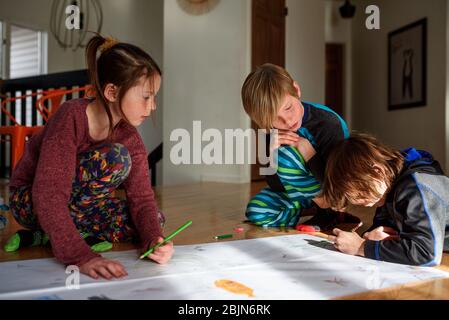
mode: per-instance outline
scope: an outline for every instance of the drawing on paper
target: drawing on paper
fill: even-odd
[[[265,238],[180,246],[176,246],[176,252],[169,264],[161,265],[147,261],[142,261],[136,264],[137,250],[108,252],[103,254],[105,258],[120,261],[128,272],[128,276],[110,281],[93,279],[80,273],[80,288],[76,290],[68,290],[65,285],[66,273],[65,266],[53,259],[41,259],[14,261],[0,263],[0,299],[29,299],[58,298],[66,300],[79,299],[160,299],[164,300],[207,299],[228,299],[231,293],[235,299],[260,299],[264,300],[285,299],[327,299],[345,296],[376,289],[381,289],[423,280],[429,280],[439,278],[449,278],[449,273],[434,268],[424,267],[413,267],[377,261],[361,257],[346,255],[336,251],[331,242],[306,234],[299,234]]]

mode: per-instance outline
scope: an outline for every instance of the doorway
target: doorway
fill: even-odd
[[[253,0],[252,3],[252,64],[252,70],[265,63],[270,63],[285,67],[285,41],[286,11],[285,0]],[[258,162],[251,165],[251,181],[260,181],[265,179],[260,174],[260,165]],[[258,129],[257,125],[252,122],[251,127],[256,130]],[[256,153],[258,144],[256,134]]]
[[[344,80],[344,45],[337,43],[326,43],[325,58],[326,59],[325,66],[325,105],[335,111],[344,119]]]

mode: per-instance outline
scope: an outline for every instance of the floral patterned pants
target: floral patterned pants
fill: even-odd
[[[126,200],[115,196],[115,191],[128,176],[131,169],[131,158],[127,148],[120,144],[106,144],[79,156],[77,161],[76,174],[73,180],[71,196],[68,206],[70,211],[70,215],[80,234],[87,235],[112,242],[135,240],[136,233],[130,217]],[[11,195],[10,200],[11,212],[19,224],[26,228],[33,230],[41,229],[36,216],[33,211],[32,202],[31,186],[25,186],[16,189]],[[163,214],[159,211],[159,219],[162,225],[165,220]]]

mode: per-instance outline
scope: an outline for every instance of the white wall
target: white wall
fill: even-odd
[[[77,65],[77,56],[81,53],[62,50],[50,33],[50,15],[52,0],[38,0],[34,1],[18,0],[12,2],[7,0],[0,0],[0,20],[22,26],[45,31],[48,31],[48,73],[78,69],[79,69],[83,66]]]
[[[164,184],[188,183],[207,180],[231,182],[248,182],[250,178],[250,165],[240,166],[220,165],[216,166],[198,165],[172,165],[169,158],[171,148],[177,142],[169,142],[170,133],[176,128],[186,128],[192,135],[192,120],[202,120],[203,128],[216,128],[223,132],[224,128],[250,128],[250,122],[241,105],[240,92],[241,86],[250,70],[251,62],[251,1],[229,0],[223,1],[211,12],[202,16],[190,16],[182,11],[175,0],[166,0],[164,10],[164,63],[166,69],[164,102]],[[288,0],[289,13],[286,23],[286,68],[301,85],[304,99],[320,103],[324,102],[324,0]]]
[[[103,10],[103,22],[102,35],[110,35],[121,41],[137,45],[151,54],[162,68],[163,62],[162,46],[163,38],[163,0],[100,0]],[[50,31],[51,0],[0,0],[0,20],[32,28],[48,31],[48,72],[51,73],[85,68],[84,49],[74,51],[70,49],[66,50],[60,48]],[[149,151],[153,150],[162,140],[162,91],[159,95],[159,109],[156,113],[156,127],[150,120],[140,127],[139,130]]]
[[[381,140],[398,148],[404,148],[410,146],[426,149],[432,153],[443,165],[447,163],[446,154],[446,102],[447,76],[446,72],[447,40],[447,0],[432,0],[430,5],[429,1],[415,0],[361,0],[356,2],[357,11],[353,26],[353,129],[371,132],[377,135]],[[387,111],[388,99],[387,93],[388,73],[387,46],[388,33],[424,17],[428,18],[427,106],[402,110],[392,111]],[[366,30],[365,25],[366,15],[363,8],[371,4],[379,5],[381,17],[381,30]]]
[[[193,16],[182,11],[176,0],[165,0],[164,5],[164,65],[165,71],[164,84],[163,136],[164,144],[164,184],[180,184],[208,180],[234,182],[248,182],[250,165],[173,165],[170,159],[170,149],[177,142],[170,142],[170,133],[177,128],[187,129],[192,134],[192,121],[202,120],[202,129],[215,128],[222,132],[226,129],[241,128],[250,128],[250,123],[241,105],[240,88],[246,76],[250,71],[250,1],[232,0],[220,1],[216,8],[209,13],[199,16]]]
[[[103,11],[103,22],[102,35],[111,35],[122,41],[126,41],[140,46],[144,49],[151,53],[156,60],[161,63],[162,55],[162,40],[163,0],[154,0],[150,1],[140,0],[100,0]],[[85,67],[84,52],[81,48],[75,51],[69,49],[65,50],[60,48],[50,31],[50,20],[52,0],[36,0],[32,1],[26,0],[0,0],[0,20],[32,28],[48,31],[49,35],[48,54],[48,73],[72,70]]]
[[[336,43],[344,45],[344,92],[343,111],[343,115],[350,129],[352,125],[352,23],[353,19],[344,19],[340,16],[339,9],[345,2],[342,0],[325,0],[325,43]]]
[[[286,68],[295,80],[297,80],[302,90],[302,100],[320,103],[324,103],[325,97],[325,25],[325,0],[287,0],[287,5],[289,9],[289,13],[286,20]]]

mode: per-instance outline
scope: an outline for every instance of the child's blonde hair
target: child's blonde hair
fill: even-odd
[[[332,208],[341,209],[346,208],[349,203],[354,203],[359,199],[377,199],[383,197],[377,190],[373,182],[375,180],[386,183],[388,193],[395,179],[403,168],[404,162],[404,157],[400,152],[381,143],[374,137],[370,135],[361,133],[352,133],[351,136],[334,147],[328,158],[324,180],[322,187],[322,195]]]
[[[249,74],[244,83],[241,91],[243,105],[246,112],[250,117],[260,128],[270,130],[273,126],[273,122],[276,120],[279,109],[286,95],[291,95],[299,98],[297,90],[294,85],[294,81],[288,72],[284,68],[268,63],[258,67],[254,71]]]

